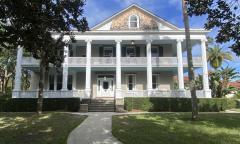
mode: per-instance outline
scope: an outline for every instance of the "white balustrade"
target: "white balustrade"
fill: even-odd
[[[178,62],[177,61],[177,57],[152,57],[152,65],[158,67],[177,67]]]
[[[124,66],[146,66],[147,64],[147,57],[122,57],[121,60],[121,65]]]
[[[152,57],[152,66],[157,67],[177,67],[177,57]],[[121,65],[126,67],[127,66],[131,67],[134,66],[143,67],[147,66],[147,57],[121,57]],[[91,57],[91,62],[92,66],[115,66],[116,64],[116,58],[114,57]],[[73,67],[77,67],[80,66],[85,67],[86,65],[86,57],[70,57],[69,56],[68,61],[69,66]],[[23,57],[22,60],[22,65],[25,66],[39,66],[39,60],[36,59],[32,57]],[[202,58],[200,57],[193,57],[193,62],[194,66],[198,67],[202,67]],[[187,64],[187,57],[183,57],[183,64],[186,68]]]
[[[150,93],[146,90],[134,90],[130,91],[122,91],[123,96],[125,97],[171,97],[176,98],[183,97],[190,98],[190,91],[187,90],[186,92],[179,90],[153,90],[151,91],[149,96],[147,95]],[[204,98],[203,91],[201,90],[197,90],[197,97],[200,98]]]
[[[193,65],[196,67],[202,67],[202,58],[200,57],[193,57]],[[188,65],[187,57],[183,57],[183,64],[186,68]]]
[[[69,57],[68,60],[68,65],[74,67],[80,66],[84,66],[85,68],[86,64],[86,57]]]
[[[91,65],[94,66],[114,66],[115,68],[116,62],[116,58],[114,57],[92,57],[91,60]]]
[[[22,63],[20,63],[24,66],[39,66],[40,62],[40,61],[32,57],[23,57],[22,59]]]
[[[43,97],[46,98],[74,98],[72,97],[81,98],[85,98],[85,90],[74,90],[70,91],[70,90],[68,91],[43,91]],[[38,96],[38,91],[34,90],[36,91],[23,91],[15,92],[17,91],[13,92],[16,94],[19,93],[19,98],[37,98]]]

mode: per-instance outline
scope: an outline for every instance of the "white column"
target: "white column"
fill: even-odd
[[[121,40],[116,40],[116,98],[122,98],[121,91]]]
[[[211,98],[211,89],[210,91],[209,86],[208,71],[207,59],[206,50],[206,43],[207,39],[202,39],[201,42],[202,57],[203,71],[203,88],[204,96],[207,98]]]
[[[86,50],[86,60],[87,58],[86,63],[86,75],[85,88],[85,92],[86,96],[90,98],[91,92],[91,42],[93,41],[89,40],[86,40],[87,45]]]
[[[21,91],[21,83],[22,69],[21,65],[22,61],[23,49],[22,47],[18,46],[17,54],[17,58],[15,70],[16,71],[14,83],[14,87],[12,97],[15,98],[19,97],[19,91]]]
[[[147,87],[149,97],[151,95],[152,87],[152,64],[151,49],[151,44],[152,40],[147,40],[147,46],[146,50],[147,56]]]
[[[64,48],[64,57],[63,70],[63,74],[62,89],[63,91],[67,91],[68,89],[67,90],[68,75],[68,62],[69,52],[69,48],[70,47],[66,46]]]
[[[178,66],[178,78],[179,90],[184,90],[184,80],[183,71],[183,67],[182,52],[182,40],[178,39],[177,42],[177,52]]]

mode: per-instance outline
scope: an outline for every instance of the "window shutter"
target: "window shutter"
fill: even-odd
[[[102,57],[103,57],[103,47],[101,47],[103,46],[99,47],[99,56]]]
[[[159,48],[159,57],[163,57],[163,47],[161,45]]]
[[[136,57],[140,57],[140,47],[136,47]]]
[[[122,57],[126,57],[126,46],[125,46],[123,47],[122,48]]]
[[[116,47],[113,47],[113,57],[116,57]]]

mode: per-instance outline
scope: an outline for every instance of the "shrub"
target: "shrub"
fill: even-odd
[[[1,99],[0,102],[0,111],[3,112],[35,112],[37,108],[37,99],[31,98],[16,98],[14,99]],[[43,111],[77,111],[79,110],[80,100],[79,98],[46,98],[44,99],[43,100]]]
[[[189,98],[137,98],[127,97],[129,98],[125,98],[125,109],[129,111],[133,110],[137,110],[157,112],[163,111],[176,112],[187,112],[191,111],[191,99]],[[198,99],[198,105],[199,111],[204,112],[214,112],[223,111],[227,109],[234,108],[237,106],[236,100],[231,99],[217,98],[212,98],[208,99],[202,98],[203,99]]]

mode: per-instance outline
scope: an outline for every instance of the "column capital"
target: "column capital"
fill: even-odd
[[[86,39],[85,42],[87,43],[91,43],[93,41],[90,39]]]
[[[117,43],[121,43],[123,41],[120,39],[116,39],[115,42]]]
[[[204,38],[200,40],[202,41],[200,42],[204,43],[208,41],[206,38]]]
[[[183,39],[179,39],[181,38],[177,39],[176,38],[176,42],[181,43],[179,42],[183,42]]]
[[[148,43],[152,43],[154,41],[151,39],[146,39],[147,44]]]

